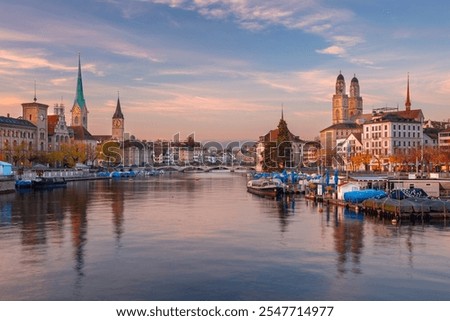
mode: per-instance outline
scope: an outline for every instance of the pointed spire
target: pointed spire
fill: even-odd
[[[122,114],[121,107],[119,93],[118,91],[118,95],[116,109],[114,114],[112,118],[115,119],[124,119],[123,112]]]
[[[36,102],[37,101],[36,92],[36,79],[34,82],[34,97],[33,101]]]
[[[77,104],[81,109],[85,109],[86,107],[85,99],[84,97],[82,80],[81,67],[81,63],[80,54],[79,52],[78,73],[77,84],[76,95],[74,103],[74,105]]]
[[[409,86],[409,74],[408,72],[407,83],[407,93],[405,105],[407,111],[410,111],[411,109],[410,91]]]
[[[281,109],[281,120],[284,120],[284,106],[282,102]]]

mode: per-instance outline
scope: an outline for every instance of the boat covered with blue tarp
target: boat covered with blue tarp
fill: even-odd
[[[345,201],[348,202],[355,204],[361,203],[366,200],[374,198],[375,199],[379,199],[387,197],[387,193],[382,190],[368,189],[363,190],[351,191],[344,193],[343,197]]]

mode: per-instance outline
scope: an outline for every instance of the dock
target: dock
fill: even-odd
[[[361,203],[356,204],[333,198],[325,197],[318,195],[308,194],[304,197],[315,202],[320,202],[324,204],[324,206],[337,206],[346,208],[358,213],[362,213],[366,216],[382,220],[388,220],[394,223],[405,222],[409,222],[413,224],[417,222],[426,222],[447,220],[450,219],[450,211],[437,212],[433,212],[428,209],[423,210],[423,208],[416,211],[408,212],[399,212],[397,207],[378,208],[365,206]]]

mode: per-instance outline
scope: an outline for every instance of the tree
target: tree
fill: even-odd
[[[64,165],[65,166],[73,168],[77,163],[83,163],[86,161],[87,157],[86,149],[86,145],[81,143],[73,143],[71,144],[62,144],[61,147],[61,151],[64,155],[63,161]]]

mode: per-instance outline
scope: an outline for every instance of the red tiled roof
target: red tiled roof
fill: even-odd
[[[47,117],[48,131],[48,135],[52,135],[55,133],[55,129],[59,119],[59,115],[48,115]]]

